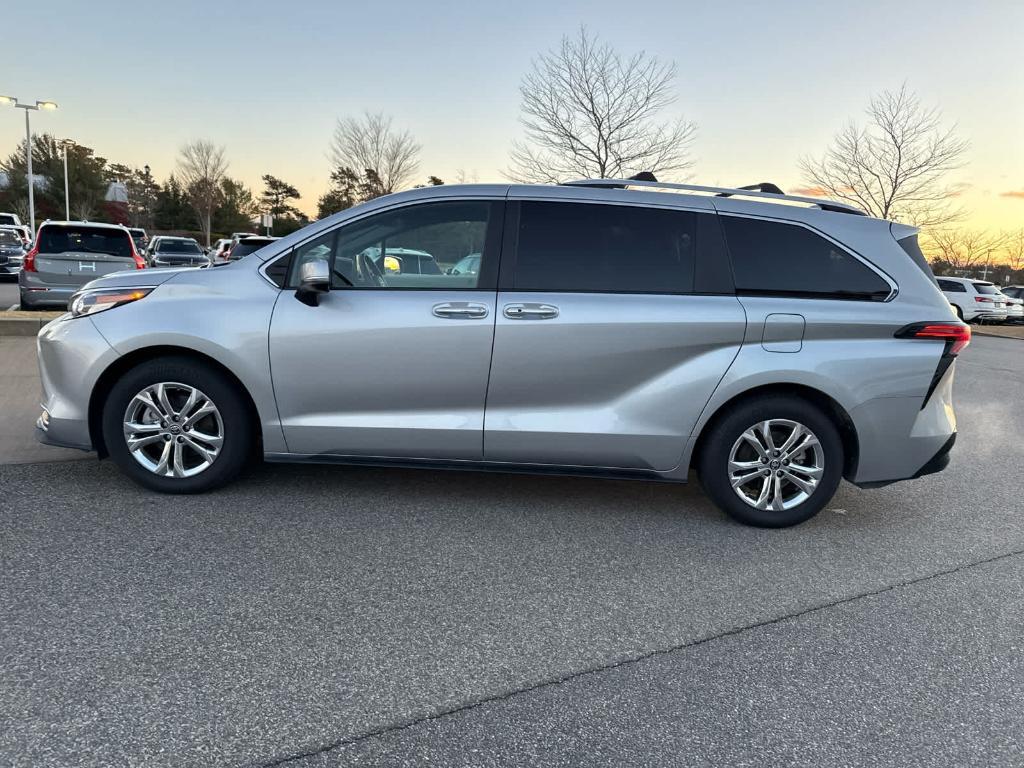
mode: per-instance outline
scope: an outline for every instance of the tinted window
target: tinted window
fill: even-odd
[[[994,295],[998,293],[997,289],[993,284],[989,283],[976,282],[972,284],[978,293],[986,295]]]
[[[721,220],[732,260],[737,291],[750,294],[787,295],[797,297],[875,300],[885,300],[891,292],[888,283],[853,256],[824,238],[803,227],[755,219],[722,215]]]
[[[897,241],[901,247],[910,257],[915,264],[920,269],[934,282],[935,278],[933,273],[918,243],[918,236],[915,234]]]
[[[1003,293],[1014,298],[1022,298],[1022,295],[1024,295],[1024,289],[1019,288],[1015,287],[1003,288],[1002,291]]]
[[[21,239],[11,231],[0,230],[0,245],[21,245],[22,243]]]
[[[17,225],[18,223],[13,215],[7,214],[0,214],[0,225]]]
[[[693,289],[696,214],[691,212],[598,204],[524,202],[521,206],[514,286],[515,290],[666,293],[688,293]]]
[[[131,258],[132,248],[127,231],[85,226],[44,226],[39,235],[39,252],[49,254],[56,254],[68,252],[100,253]]]
[[[938,283],[942,291],[959,292],[966,292],[965,286],[963,284],[953,281],[939,279]]]
[[[303,263],[314,258],[327,258],[331,264],[333,288],[422,288],[471,289],[480,285],[480,274],[449,274],[448,269],[468,255],[483,253],[485,261],[489,258],[485,246],[492,204],[483,201],[432,203],[405,207],[381,213],[344,225],[297,248],[290,284],[295,285]]]
[[[237,243],[230,251],[230,260],[238,260],[245,256],[258,250],[268,244],[275,241],[269,239],[253,239]]]
[[[162,253],[189,254],[200,254],[202,251],[196,242],[183,241],[162,240],[157,247],[157,252]]]

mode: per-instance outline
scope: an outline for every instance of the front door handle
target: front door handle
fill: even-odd
[[[432,307],[432,312],[434,316],[446,319],[478,319],[487,317],[488,313],[487,307],[482,304],[470,302],[446,302],[448,303],[437,304]]]
[[[558,308],[552,305],[539,303],[518,303],[505,305],[503,313],[506,318],[513,319],[522,319],[526,320],[535,319],[549,319],[557,317],[559,313]]]

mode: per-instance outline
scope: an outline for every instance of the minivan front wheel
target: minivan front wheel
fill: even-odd
[[[104,440],[111,457],[126,474],[145,487],[164,493],[192,493],[206,491],[228,482],[241,470],[250,454],[253,428],[237,388],[212,366],[186,358],[162,358],[145,362],[127,372],[112,388],[103,411]]]
[[[798,524],[817,514],[833,496],[842,476],[843,450],[838,430],[829,416],[807,400],[779,396],[763,396],[742,403],[712,426],[698,463],[700,478],[707,493],[718,506],[739,522],[764,527],[783,527]]]

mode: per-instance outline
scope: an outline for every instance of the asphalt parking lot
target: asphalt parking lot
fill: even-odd
[[[977,337],[960,359],[956,389],[960,434],[951,467],[942,474],[868,492],[843,484],[830,507],[809,524],[782,532],[742,528],[716,512],[697,487],[549,477],[306,466],[263,466],[227,489],[203,497],[158,497],[129,484],[109,462],[39,460],[0,467],[0,764],[178,766],[503,765],[1020,765],[1024,760],[1024,393],[1024,341]],[[5,452],[36,417],[25,395],[1,401]],[[0,372],[0,391],[37,387],[22,363]],[[8,338],[0,346],[5,360],[29,358],[32,340]]]
[[[0,311],[6,310],[10,309],[19,303],[19,293],[17,280],[16,276],[8,275],[2,275],[0,278]]]

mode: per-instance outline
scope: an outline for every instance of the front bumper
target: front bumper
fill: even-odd
[[[37,335],[37,353],[42,390],[41,403],[42,412],[36,424],[36,438],[47,444],[89,450],[93,449],[89,426],[89,405],[91,394],[100,375],[117,357],[117,353],[106,341],[89,318],[71,319],[68,314],[47,324]]]

